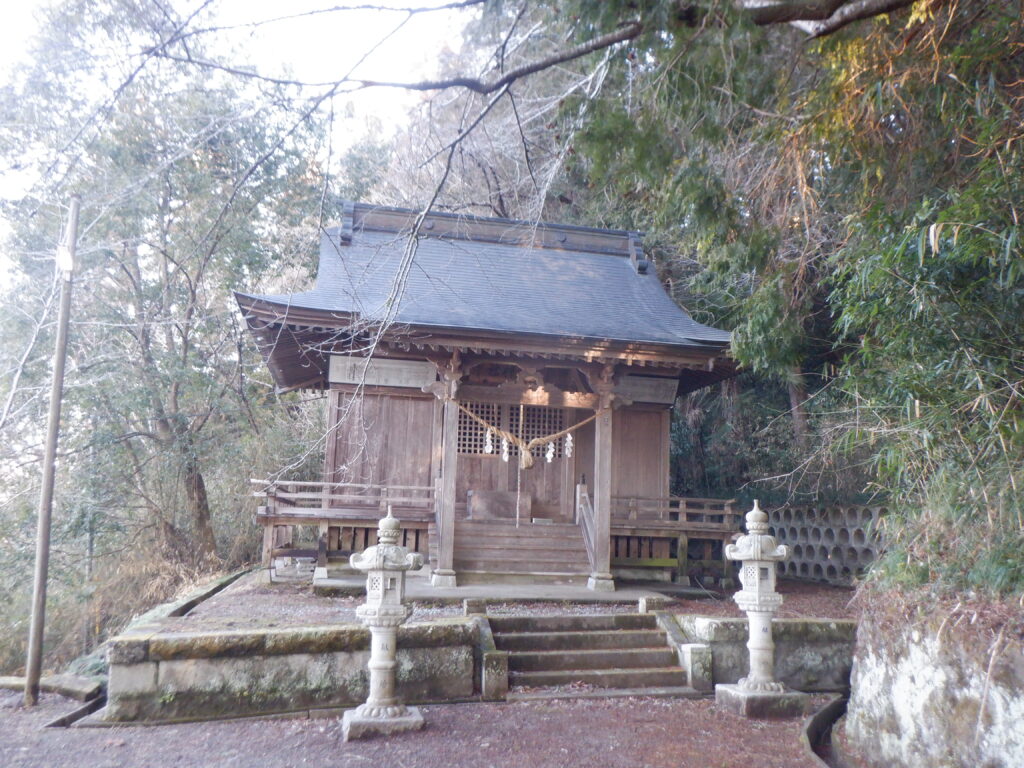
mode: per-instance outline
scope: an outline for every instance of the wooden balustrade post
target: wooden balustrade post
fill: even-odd
[[[314,571],[314,579],[322,579],[327,578],[327,557],[328,531],[329,525],[327,521],[323,520],[318,524],[319,533],[317,551],[317,560],[316,567]]]
[[[680,533],[677,536],[677,583],[687,586],[690,586],[688,562],[688,550],[689,538],[686,534]]]
[[[261,563],[264,568],[270,569],[272,566],[272,553],[274,546],[275,526],[268,521],[263,527],[263,539]],[[266,487],[264,492],[265,496],[265,510],[267,515],[271,516],[275,513],[277,504],[276,494],[277,490],[277,485],[272,483]]]
[[[581,523],[582,505],[582,496],[586,496],[589,492],[586,485],[581,483],[576,485],[575,502],[575,507],[574,511],[575,515],[575,522],[577,525]]]

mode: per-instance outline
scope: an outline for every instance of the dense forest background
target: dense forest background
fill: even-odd
[[[871,582],[924,602],[959,591],[999,601],[1024,595],[1024,412],[1024,261],[1019,220],[1024,210],[1024,14],[1021,2],[603,2],[462,2],[463,44],[438,54],[436,71],[396,86],[423,94],[400,129],[337,130],[353,91],[389,87],[340,74],[327,84],[266,75],[240,61],[211,16],[216,3],[73,0],[48,10],[30,57],[0,92],[0,173],[25,187],[2,202],[9,223],[0,343],[0,589],[0,672],[15,672],[23,665],[56,294],[53,258],[71,193],[82,194],[83,210],[62,431],[46,649],[52,667],[91,649],[135,614],[212,572],[252,563],[257,551],[250,477],[317,478],[323,438],[322,400],[314,393],[275,393],[231,299],[231,290],[289,291],[311,281],[320,228],[334,221],[342,199],[641,231],[666,287],[700,320],[733,330],[740,377],[679,401],[673,427],[673,491],[683,495],[758,497],[777,504],[885,503],[888,551]],[[344,24],[345,6],[334,6],[322,22]]]

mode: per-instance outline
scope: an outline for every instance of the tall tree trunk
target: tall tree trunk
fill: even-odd
[[[216,557],[216,546],[205,482],[197,458],[190,450],[185,459],[183,477],[186,494],[186,505],[194,527],[200,558],[205,561]]]

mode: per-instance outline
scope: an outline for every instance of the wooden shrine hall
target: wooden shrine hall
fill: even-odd
[[[729,333],[697,323],[667,295],[636,233],[453,215],[346,204],[341,225],[323,231],[316,284],[311,290],[287,295],[235,295],[279,390],[326,390],[330,401],[323,478],[257,482],[258,520],[264,527],[264,561],[299,551],[291,541],[295,525],[319,528],[318,575],[324,576],[330,560],[373,544],[377,521],[390,505],[402,524],[405,545],[428,556],[434,586],[506,580],[588,584],[592,589],[613,590],[616,577],[685,578],[721,566],[721,547],[739,528],[740,517],[727,502],[669,496],[670,409],[678,396],[735,375],[728,353]]]

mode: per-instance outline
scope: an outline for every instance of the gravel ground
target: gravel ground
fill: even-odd
[[[341,742],[339,717],[260,719],[150,727],[44,729],[42,725],[77,708],[78,703],[47,693],[35,710],[22,708],[20,694],[0,690],[0,766],[69,768],[260,767],[379,765],[400,768],[465,768],[599,766],[603,768],[740,768],[811,768],[817,765],[798,742],[803,721],[749,721],[717,709],[711,700],[624,698],[421,706],[427,725],[424,731],[388,739]],[[308,584],[263,584],[247,576],[184,616],[162,622],[169,631],[301,626],[357,621],[354,612],[363,598],[314,596]],[[783,580],[778,585],[786,600],[781,617],[857,618],[852,590]],[[574,604],[539,602],[490,605],[494,614],[607,613],[636,611],[636,604]],[[711,596],[705,600],[673,600],[668,610],[712,616],[741,616],[731,597]],[[417,604],[411,621],[461,614],[461,605]]]
[[[354,611],[365,599],[361,597],[326,597],[314,595],[309,583],[261,583],[255,574],[250,574],[196,607],[184,617],[162,620],[164,631],[231,630],[262,627],[291,627],[338,623],[360,624]],[[854,593],[852,589],[780,579],[777,590],[786,598],[778,617],[857,618],[857,611],[850,603]],[[489,604],[488,611],[496,615],[544,615],[574,613],[620,613],[637,611],[636,603],[610,603],[520,602]],[[743,617],[731,597],[709,592],[707,599],[675,599],[667,608],[673,612],[710,616]],[[410,618],[412,622],[463,614],[460,604],[416,603]]]
[[[777,582],[777,590],[784,598],[784,603],[776,614],[777,618],[810,618],[855,619],[859,618],[859,610],[854,599],[855,590],[851,588],[791,580],[781,579]],[[675,599],[669,609],[676,613],[723,617],[745,617],[730,595],[714,595],[702,600]]]
[[[308,766],[394,766],[398,768],[465,768],[597,766],[601,768],[813,768],[817,763],[804,752],[798,738],[803,721],[750,721],[716,709],[713,701],[640,698],[421,706],[427,725],[422,732],[345,743],[340,740],[339,718],[246,720],[150,727],[43,729],[42,724],[74,708],[77,703],[46,694],[36,711],[21,708],[19,694],[0,692],[0,764],[6,768],[46,766],[50,768],[164,768],[243,768]]]
[[[294,627],[341,623],[361,624],[355,613],[356,608],[366,600],[362,597],[327,597],[314,595],[310,583],[281,583],[269,584],[261,582],[255,573],[246,576],[197,606],[185,616],[160,621],[164,631],[231,630],[253,628]],[[419,621],[462,614],[462,605],[416,604],[409,621]]]

